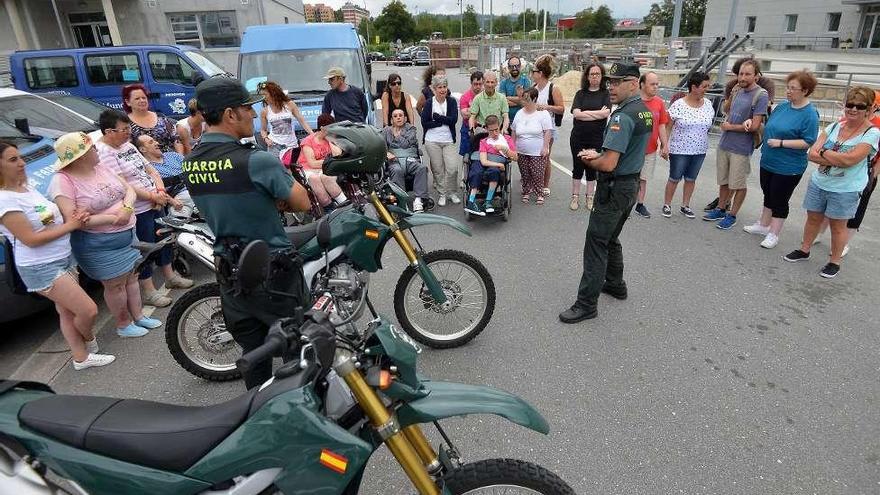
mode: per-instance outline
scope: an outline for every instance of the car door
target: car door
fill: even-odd
[[[136,50],[128,50],[122,49],[118,51],[107,51],[85,52],[81,54],[87,85],[86,93],[89,98],[100,103],[115,109],[122,109],[122,89],[125,85],[145,82],[142,67],[141,54]]]
[[[151,85],[151,90],[155,96],[153,108],[157,111],[177,119],[188,116],[187,103],[194,95],[193,75],[199,71],[175,51],[157,49],[147,51],[147,60],[150,73]]]

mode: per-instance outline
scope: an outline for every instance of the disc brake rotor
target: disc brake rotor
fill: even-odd
[[[441,305],[436,303],[428,288],[423,284],[420,294],[420,298],[423,303],[425,308],[435,313],[446,314],[452,312],[460,305],[463,298],[462,292],[462,288],[456,281],[446,280],[441,280],[439,283],[445,294],[447,301],[445,305]]]
[[[205,351],[211,353],[222,353],[228,351],[230,346],[230,342],[224,342],[219,339],[219,334],[226,331],[226,326],[221,311],[216,311],[211,316],[211,318],[200,325],[196,334],[199,346]]]

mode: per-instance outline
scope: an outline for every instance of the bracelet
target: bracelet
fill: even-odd
[[[166,192],[166,189],[164,188],[157,188],[157,192],[164,193]]]
[[[124,211],[134,212],[132,211],[134,211],[132,207],[124,204],[123,205],[121,209]]]
[[[785,148],[784,144],[784,140],[780,139],[780,148]]]

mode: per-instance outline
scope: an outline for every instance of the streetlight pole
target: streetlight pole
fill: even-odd
[[[525,37],[526,31],[526,13],[525,15],[526,9],[526,0],[523,0],[523,10],[522,14],[523,20],[523,34]]]
[[[364,9],[366,13],[367,14],[365,18],[360,21],[362,22],[366,22],[367,45],[371,44],[370,37],[369,27],[370,28],[369,22],[370,24],[369,12],[367,8],[366,0],[364,0]]]
[[[739,0],[732,0],[731,8],[727,30],[726,37],[727,40],[731,40],[733,36],[733,32],[735,27],[735,21],[738,8]],[[726,55],[722,60],[719,66],[716,79],[716,82],[723,83],[727,81],[725,81],[728,58]]]
[[[489,0],[490,6],[490,25],[489,29],[490,39],[493,33],[494,21],[493,4],[493,0]]]
[[[678,39],[680,31],[681,18],[682,16],[683,0],[677,0],[674,11],[674,17],[671,35],[670,35],[667,61],[666,66],[667,69],[674,69],[676,64],[676,58],[677,54],[674,47],[674,41]]]
[[[460,38],[462,39],[464,38],[463,33],[463,0],[457,0],[460,7]]]

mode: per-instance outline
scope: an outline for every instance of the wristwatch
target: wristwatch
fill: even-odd
[[[820,149],[819,156],[823,158],[826,151],[828,151],[828,149],[824,148],[823,147],[821,151]]]

